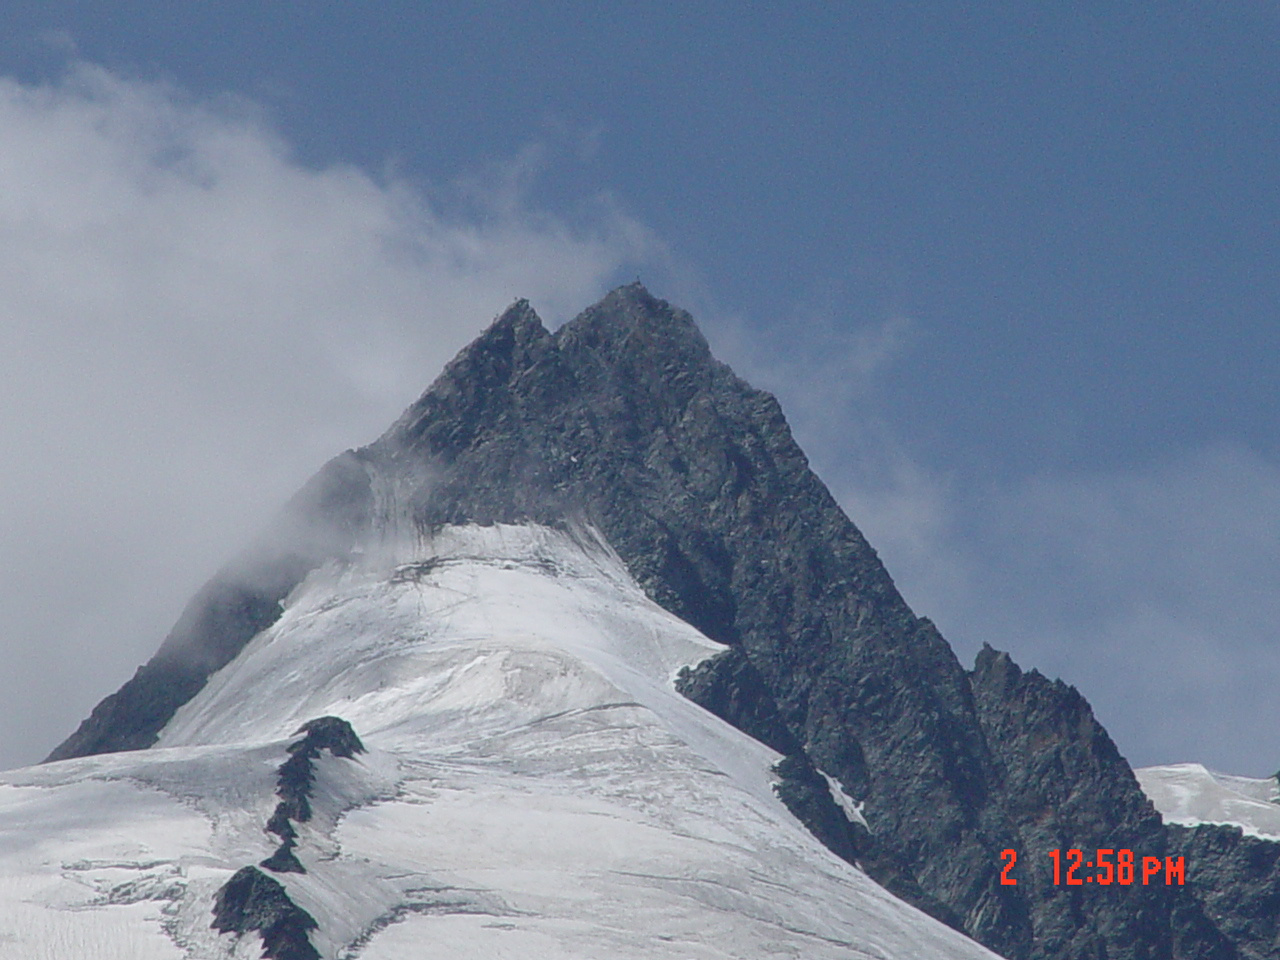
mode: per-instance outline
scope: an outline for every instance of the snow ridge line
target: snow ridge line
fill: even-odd
[[[321,960],[308,935],[319,926],[313,916],[290,899],[283,885],[254,866],[241,867],[216,894],[212,928],[221,933],[243,934],[253,930],[261,933],[266,960]],[[277,795],[281,798],[265,829],[282,839],[277,851],[258,865],[278,873],[307,872],[294,853],[298,835],[294,823],[308,822],[313,816],[310,801],[315,780],[314,761],[325,748],[337,757],[350,759],[367,750],[348,722],[332,715],[311,720],[295,732],[306,736],[288,746],[289,757],[277,770]]]
[[[365,747],[348,722],[335,716],[327,716],[310,720],[294,733],[305,733],[304,738],[287,747],[290,756],[278,769],[277,794],[281,799],[265,828],[282,840],[274,854],[259,864],[275,872],[306,873],[305,869],[293,852],[297,839],[297,832],[291,821],[302,823],[310,820],[312,815],[310,798],[315,778],[313,763],[323,749],[329,749],[334,756],[350,759],[365,751]]]

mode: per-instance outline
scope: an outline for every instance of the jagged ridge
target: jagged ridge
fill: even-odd
[[[293,822],[304,823],[310,821],[312,816],[310,799],[315,778],[314,761],[326,748],[336,757],[351,758],[365,751],[363,743],[347,721],[333,716],[324,716],[307,722],[294,733],[306,735],[288,747],[289,757],[278,769],[277,794],[280,800],[267,823],[266,830],[280,838],[281,843],[271,856],[259,864],[276,872],[306,873],[305,869],[294,852],[298,833]]]
[[[263,939],[263,957],[273,960],[319,960],[320,954],[310,942],[308,934],[318,926],[314,918],[290,899],[283,886],[254,867],[248,866],[238,871],[217,893],[215,901],[213,928],[223,933],[243,934],[257,931]]]
[[[239,870],[216,892],[211,927],[219,932],[241,934],[258,931],[263,941],[263,957],[273,960],[319,960],[320,955],[310,940],[310,932],[319,928],[313,915],[295,904],[281,884],[251,865]],[[278,769],[277,794],[281,799],[267,825],[267,831],[282,838],[279,848],[259,865],[275,872],[306,873],[294,852],[297,833],[291,821],[304,822],[311,820],[310,798],[315,779],[313,762],[326,748],[336,757],[352,758],[366,749],[348,722],[332,715],[310,720],[295,732],[306,736],[288,746],[289,757]]]
[[[1089,899],[1030,878],[1016,888],[999,883],[1000,850],[1014,848],[1032,863],[1053,847],[1163,849],[1165,835],[1131,773],[1078,694],[985,651],[969,675],[931,623],[912,614],[868,544],[808,467],[773,397],[749,387],[715,359],[689,316],[634,285],[616,291],[552,335],[527,304],[519,301],[450,364],[432,387],[375,444],[337,457],[311,486],[332,496],[312,496],[292,513],[326,532],[323,549],[271,555],[263,563],[266,601],[299,580],[321,558],[404,526],[421,530],[464,521],[561,523],[580,516],[601,530],[651,597],[710,636],[737,648],[737,669],[715,692],[728,719],[835,776],[848,793],[864,801],[881,877],[924,907],[951,916],[976,938],[1009,957],[1232,957],[1238,955],[1191,891],[1157,889]],[[149,743],[167,719],[162,709],[136,710],[125,691],[102,705],[55,757]],[[256,621],[165,644],[178,648],[216,634],[219,656],[247,640]],[[135,686],[160,692],[164,707],[204,681],[194,674],[171,694],[158,667]]]

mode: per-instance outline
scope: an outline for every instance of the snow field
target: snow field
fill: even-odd
[[[1188,826],[1218,824],[1239,827],[1246,835],[1280,842],[1280,786],[1274,778],[1253,779],[1214,773],[1196,762],[1139,769],[1135,771],[1140,785],[1166,823]]]
[[[0,960],[39,960],[77,957],[111,960],[173,960],[184,956],[163,930],[174,904],[186,894],[181,858],[203,856],[209,832],[206,820],[162,793],[125,781],[81,780],[60,783],[52,776],[47,786],[0,784]]]
[[[645,598],[611,550],[590,532],[497,526],[448,528],[434,536],[372,550],[361,562],[318,570],[287,599],[283,615],[174,716],[154,750],[54,764],[0,776],[0,830],[15,828],[31,856],[0,847],[0,914],[21,902],[39,950],[78,902],[65,893],[65,862],[91,859],[107,872],[111,856],[148,864],[161,899],[92,907],[102,951],[63,955],[214,958],[258,957],[260,939],[210,931],[212,896],[234,870],[268,856],[276,842],[262,829],[275,803],[275,771],[299,725],[332,714],[349,721],[370,751],[351,760],[324,755],[317,761],[312,820],[299,826],[298,856],[308,873],[277,875],[291,898],[321,923],[311,940],[326,960],[410,960],[432,956],[559,960],[827,958],[990,958],[991,953],[902,903],[820,846],[774,796],[770,769],[778,755],[682,698],[671,685],[677,671],[722,649]],[[153,932],[168,954],[137,947]],[[45,851],[51,832],[65,838]]]

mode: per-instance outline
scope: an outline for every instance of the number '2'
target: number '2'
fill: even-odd
[[[1001,859],[1008,861],[1001,873],[1001,885],[1016,885],[1018,880],[1009,876],[1010,871],[1016,863],[1017,859],[1017,854],[1015,850],[1011,849],[1004,849],[1000,855]]]

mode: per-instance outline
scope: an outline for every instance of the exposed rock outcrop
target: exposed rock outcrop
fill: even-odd
[[[272,618],[278,599],[325,556],[340,556],[360,541],[457,522],[590,522],[601,532],[654,600],[734,650],[681,678],[689,696],[790,757],[785,779],[793,808],[891,887],[1011,959],[1118,958],[1224,960],[1240,955],[1231,940],[1267,937],[1266,925],[1232,921],[1230,890],[1187,887],[1063,887],[1044,879],[1048,849],[1115,847],[1161,857],[1175,849],[1125,763],[1078,693],[985,650],[970,674],[931,623],[910,611],[873,550],[808,466],[774,398],[747,385],[716,360],[688,315],[633,285],[615,291],[555,333],[547,332],[527,302],[517,302],[450,364],[427,392],[375,443],[333,460],[290,510],[293,526],[321,531],[290,552],[259,548],[258,579],[218,580],[198,599],[160,652],[120,693],[104,702],[54,757],[146,746],[176,708]],[[841,836],[808,771],[816,766],[834,777],[862,806],[872,839]],[[1002,883],[1002,850],[1017,850],[1023,867],[1017,886]],[[301,819],[301,801],[289,801],[276,826]]]
[[[318,927],[315,919],[291,900],[281,884],[253,866],[241,868],[218,892],[215,899],[213,928],[221,932],[242,935],[255,931],[261,935],[263,943],[263,957],[272,960],[320,960],[320,954],[310,942],[309,933]]]
[[[310,940],[310,932],[319,928],[315,918],[293,902],[282,884],[251,865],[239,869],[215,895],[213,929],[223,933],[259,933],[263,941],[263,957],[272,960],[319,960],[320,955]],[[294,853],[298,833],[291,821],[304,822],[311,819],[310,801],[315,780],[314,761],[326,748],[335,756],[350,759],[366,750],[348,721],[328,715],[305,723],[296,733],[306,735],[288,746],[289,757],[278,769],[277,794],[281,799],[266,827],[282,839],[280,847],[259,865],[278,873],[306,873]]]
[[[282,763],[277,772],[277,794],[280,800],[266,825],[266,831],[280,837],[281,842],[276,851],[259,865],[277,872],[306,873],[305,868],[294,853],[298,834],[294,824],[309,822],[312,816],[311,798],[315,779],[314,762],[324,750],[329,750],[333,756],[350,759],[366,751],[363,743],[348,722],[338,717],[326,716],[306,722],[296,733],[306,735],[288,746],[289,758]]]
[[[1280,957],[1280,842],[1246,835],[1238,827],[1206,824],[1192,828],[1168,826],[1170,855],[1185,857],[1189,882],[1207,914],[1232,942],[1239,944],[1241,955],[1252,960]]]

